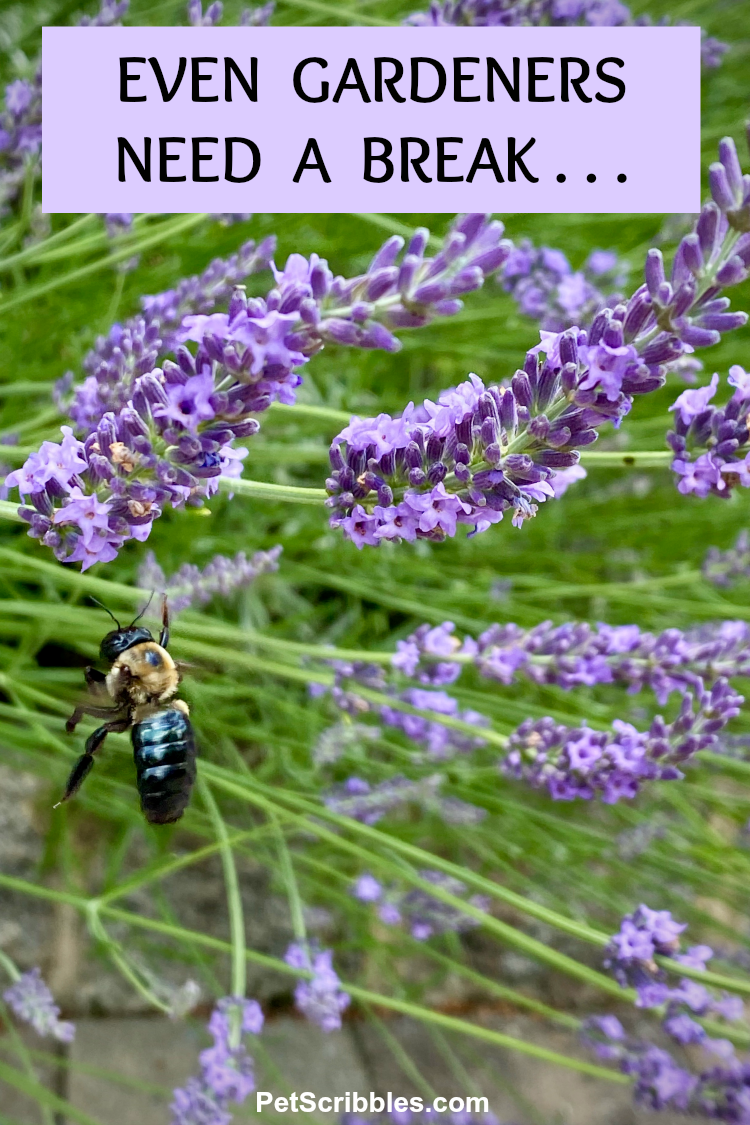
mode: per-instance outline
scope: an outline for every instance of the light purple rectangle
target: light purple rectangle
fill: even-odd
[[[627,28],[174,28],[49,28],[44,28],[43,208],[49,212],[550,212],[694,212],[700,209],[700,29],[691,27]],[[225,138],[244,137],[258,145],[260,169],[249,183],[225,180]],[[129,63],[126,70],[141,77],[127,84],[129,95],[146,95],[146,102],[120,101],[120,57],[156,58],[170,88],[183,55],[187,60],[185,75],[172,100],[164,102],[151,63]],[[446,90],[437,101],[411,101],[412,58],[435,59],[446,71]],[[393,177],[379,184],[364,180],[366,137],[383,137],[392,145]],[[399,60],[405,75],[392,89],[407,99],[399,104],[382,82],[383,101],[375,101],[375,60],[378,56]],[[232,58],[250,82],[252,55],[257,58],[257,101],[251,101],[233,76],[231,103],[225,100],[225,58]],[[124,149],[125,183],[118,180],[118,137],[124,137],[144,162],[146,136],[151,138],[151,182],[144,182]],[[430,152],[420,169],[432,180],[423,183],[410,162],[405,167],[409,182],[402,181],[401,138],[426,140]],[[316,138],[331,183],[313,168],[293,179],[310,138]],[[328,64],[309,63],[299,80],[309,97],[321,94],[323,79],[329,83],[327,101],[308,103],[294,91],[293,76],[298,63],[317,56]],[[357,88],[343,89],[337,102],[334,98],[350,57],[356,60],[370,103]],[[477,170],[471,183],[465,181],[486,137],[504,182],[498,182],[492,166]],[[578,63],[567,63],[569,101],[563,101],[563,58],[583,59],[591,74],[577,89],[592,100],[582,101],[572,80],[583,71]],[[431,63],[419,63],[417,94],[427,96],[436,88],[439,72]],[[197,64],[197,72],[213,76],[196,86],[201,96],[218,95],[216,102],[193,102],[192,58],[215,57],[219,62]],[[200,155],[216,154],[197,165],[200,174],[220,176],[216,183],[193,182],[193,137],[217,137],[196,147]],[[514,56],[519,59],[519,101],[512,100],[487,58],[496,59],[513,87]],[[534,182],[511,160],[516,182],[509,180],[509,139],[517,154],[533,136],[534,143],[521,160]],[[481,60],[457,64],[468,79],[459,86],[463,96],[479,95],[480,101],[454,101],[456,57]],[[181,183],[160,181],[160,137],[185,138],[165,144],[166,174],[187,176]],[[249,146],[235,144],[234,175],[251,168]],[[464,176],[461,182],[438,182],[438,138],[462,138],[443,141],[443,175]],[[534,91],[554,101],[528,101],[530,65],[539,78]],[[614,103],[596,99],[616,96],[619,88],[596,73],[624,81],[625,95]],[[495,101],[488,101],[488,70],[494,75]],[[385,174],[388,165],[374,161],[372,175]],[[422,147],[411,141],[406,155],[418,156]],[[492,163],[486,146],[478,162]],[[384,78],[396,68],[382,63]],[[668,114],[668,134],[660,124]]]

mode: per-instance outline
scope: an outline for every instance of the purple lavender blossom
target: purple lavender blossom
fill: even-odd
[[[479,922],[476,918],[437,898],[420,888],[404,891],[393,885],[382,885],[368,873],[363,873],[350,889],[351,893],[362,902],[378,903],[377,914],[381,922],[390,925],[407,925],[413,937],[422,942],[434,935],[449,932],[462,933],[478,926]],[[438,871],[425,869],[418,871],[420,878],[458,898],[465,895],[466,887],[461,881]],[[481,895],[472,895],[466,901],[476,909],[486,912],[490,907],[490,899]]]
[[[176,1088],[173,1092],[173,1101],[170,1107],[172,1114],[172,1125],[229,1125],[233,1119],[232,1113],[228,1111],[222,1100],[199,1078],[190,1077],[183,1088]]]
[[[661,716],[656,716],[647,732],[641,732],[628,723],[615,719],[611,731],[595,731],[585,726],[573,729],[555,723],[552,719],[525,720],[510,737],[508,753],[500,764],[501,771],[536,788],[545,788],[555,800],[593,799],[598,795],[605,804],[635,797],[645,780],[676,780],[684,776],[679,767],[698,751],[716,745],[718,732],[738,713],[742,700],[724,679],[718,679],[709,691],[685,692],[678,717],[668,725]]]
[[[413,26],[581,26],[642,26],[651,24],[650,16],[634,17],[628,7],[619,0],[431,0],[428,10],[411,15],[403,22]],[[702,63],[705,68],[717,68],[729,46],[702,32]],[[669,22],[662,17],[660,24]]]
[[[223,12],[223,5],[221,0],[214,0],[208,6],[204,15],[202,8],[202,0],[189,0],[187,7],[187,17],[189,25],[195,27],[211,27],[216,26],[221,19]]]
[[[125,236],[133,232],[133,213],[107,213],[102,216],[104,220],[107,236],[113,243]],[[140,263],[140,255],[134,255],[129,258],[115,264],[115,271],[119,273],[129,273],[136,269]]]
[[[133,226],[133,221],[134,215],[131,213],[105,213],[103,216],[105,223],[105,227],[108,237],[114,238],[123,233],[131,233]]]
[[[448,761],[458,753],[466,753],[485,745],[485,741],[481,736],[481,728],[490,726],[489,718],[470,709],[460,710],[456,700],[444,692],[412,688],[400,693],[399,699],[421,710],[458,719],[478,729],[476,735],[471,735],[444,725],[438,718],[434,721],[419,715],[413,715],[387,705],[380,708],[380,716],[386,724],[400,730],[409,738],[424,748],[423,761]]]
[[[397,652],[393,657],[391,663],[394,668],[411,678],[416,678],[420,684],[438,687],[453,683],[459,676],[461,669],[459,664],[436,660],[432,662],[421,664],[422,655],[433,658],[442,656],[449,657],[459,654],[475,655],[477,644],[467,637],[462,644],[453,634],[454,622],[445,622],[438,626],[421,625],[406,641],[397,642]]]
[[[750,535],[747,530],[743,529],[738,536],[734,546],[723,552],[715,547],[711,547],[706,554],[702,567],[702,573],[707,580],[721,587],[730,587],[738,581],[750,578]]]
[[[3,993],[3,998],[19,1019],[31,1025],[40,1036],[50,1036],[63,1043],[71,1043],[75,1035],[75,1025],[71,1022],[59,1020],[60,1010],[55,1003],[51,992],[42,978],[40,968],[35,968],[22,974],[20,978]]]
[[[470,709],[461,712],[457,700],[442,691],[423,690],[415,687],[399,693],[392,689],[388,692],[400,701],[421,710],[458,719],[479,729],[476,737],[447,726],[437,718],[433,720],[421,715],[414,715],[388,704],[382,705],[377,709],[380,717],[388,725],[400,730],[424,749],[423,753],[414,757],[413,762],[449,760],[458,753],[468,752],[485,744],[479,732],[482,727],[490,726],[488,718]],[[314,696],[322,696],[330,692],[333,703],[345,713],[357,716],[372,710],[370,703],[357,692],[357,684],[383,693],[388,687],[383,668],[379,665],[335,660],[324,661],[335,671],[334,684],[330,688],[325,685],[310,685],[309,689]]]
[[[722,408],[708,404],[717,390],[719,376],[715,373],[709,386],[683,392],[670,409],[675,411],[675,428],[667,434],[667,441],[676,455],[671,467],[678,478],[678,490],[684,494],[694,494],[700,498],[713,494],[728,497],[736,486],[750,487],[750,440],[748,432],[747,417],[750,407],[750,375],[737,364],[730,368],[727,381],[734,390],[728,402]]]
[[[223,13],[223,5],[221,0],[215,0],[209,3],[204,14],[201,0],[189,0],[187,7],[187,17],[189,25],[196,27],[210,27],[215,26],[221,21]],[[239,26],[247,27],[268,26],[276,4],[271,0],[265,4],[252,8],[247,8],[242,11],[238,22]],[[240,218],[247,218],[251,217],[246,215]]]
[[[239,22],[240,26],[268,26],[275,9],[275,4],[274,0],[269,0],[266,3],[253,8],[244,9],[241,14]],[[713,40],[717,48],[722,48],[725,46]],[[720,60],[721,54],[718,55]]]
[[[668,629],[659,634],[643,632],[635,625],[612,626],[602,623],[569,622],[558,626],[547,620],[526,631],[513,622],[491,626],[475,640],[467,635],[461,643],[453,634],[452,622],[436,627],[423,625],[398,645],[392,660],[393,669],[421,683],[454,682],[463,667],[472,663],[484,677],[509,685],[523,676],[538,684],[553,684],[565,690],[611,683],[623,684],[632,694],[649,687],[663,706],[673,691],[698,690],[719,677],[750,676],[750,625],[739,620],[708,623],[691,631]],[[432,638],[442,638],[437,648]]]
[[[187,307],[209,308],[235,279],[267,263],[272,246],[268,243],[257,250],[249,243],[229,262],[215,261],[201,277],[188,280],[169,293],[149,300],[149,306],[159,319],[135,321],[125,328],[115,327],[89,358],[90,374],[77,395],[71,411],[86,441],[77,441],[66,427],[62,444],[48,443],[8,480],[24,495],[30,495],[32,507],[20,509],[31,526],[29,534],[44,541],[61,561],[81,562],[84,570],[98,561],[111,561],[128,538],[143,541],[165,505],[199,504],[216,491],[218,475],[237,475],[239,460],[248,450],[232,448],[232,439],[256,432],[259,423],[248,416],[260,401],[271,402],[269,382],[236,382],[233,389],[217,392],[212,358],[204,348],[195,358],[184,347],[177,353],[180,364],[165,360],[163,368],[154,367],[161,344],[160,333],[181,320]],[[235,290],[234,307],[247,304],[242,290]],[[212,576],[221,587],[222,575],[216,569]]]
[[[5,214],[21,194],[29,170],[37,166],[40,158],[42,134],[41,121],[41,70],[32,80],[16,79],[5,88],[5,108],[0,113],[0,215]]]
[[[278,568],[278,560],[283,549],[279,544],[268,551],[257,551],[249,559],[243,551],[231,558],[218,554],[202,569],[192,564],[185,563],[168,580],[152,552],[148,551],[138,573],[138,583],[143,589],[154,590],[169,597],[170,608],[173,615],[194,604],[205,604],[218,594],[226,598],[237,591],[250,585],[261,575],[276,572]]]
[[[750,255],[750,190],[746,192],[734,143],[727,137],[719,145],[720,162],[711,166],[712,199],[677,249],[669,282],[666,278],[661,252],[653,248],[647,255],[644,283],[627,302],[601,309],[588,329],[571,328],[561,333],[541,331],[541,343],[528,352],[523,366],[508,383],[487,387],[476,377],[417,408],[410,403],[399,418],[382,415],[376,420],[355,419],[334,440],[330,450],[331,472],[326,484],[332,523],[359,548],[378,545],[382,539],[440,541],[455,534],[458,523],[470,526],[473,534],[486,530],[510,511],[515,527],[536,514],[538,503],[554,496],[553,475],[578,464],[581,450],[597,439],[599,427],[610,421],[617,427],[631,408],[634,396],[662,387],[667,372],[679,358],[719,341],[721,334],[745,324],[746,313],[728,311],[729,301],[718,293],[747,278]],[[674,470],[684,476],[679,489],[704,493],[729,489],[736,482],[750,484],[750,460],[722,467],[748,436],[739,410],[750,393],[747,379],[733,368],[737,394],[721,416],[710,453],[690,464],[678,415]],[[710,433],[701,431],[692,436],[704,443]]]
[[[729,1021],[743,1019],[744,1007],[739,995],[721,994],[693,980],[682,978],[676,987],[669,987],[665,971],[655,963],[655,956],[673,962],[676,973],[680,964],[703,970],[714,953],[708,946],[693,946],[680,954],[680,934],[687,928],[674,920],[668,911],[654,911],[643,905],[622,920],[620,931],[610,940],[605,963],[623,986],[634,985],[637,992],[636,1006],[661,1009],[663,1031],[681,1047],[701,1048],[709,1057],[710,1066],[696,1074],[678,1065],[670,1053],[647,1042],[629,1036],[615,1016],[594,1017],[584,1021],[582,1039],[601,1058],[618,1062],[621,1070],[635,1079],[634,1098],[637,1105],[654,1110],[670,1109],[696,1117],[713,1118],[747,1124],[750,1120],[750,1067],[735,1057],[733,1044],[727,1039],[710,1037],[700,1020],[704,1015]],[[715,1065],[717,1056],[725,1065]]]
[[[200,1053],[201,1075],[189,1078],[184,1088],[175,1088],[172,1109],[172,1125],[229,1125],[233,1117],[228,1108],[230,1100],[241,1105],[255,1088],[253,1062],[241,1038],[247,1034],[259,1034],[263,1025],[263,1014],[257,1002],[238,997],[227,997],[218,1001],[209,1021],[208,1029],[214,1041],[213,1045]]]
[[[318,738],[313,748],[312,757],[314,764],[319,767],[333,764],[352,751],[361,752],[363,744],[376,740],[382,735],[379,727],[352,721],[346,714],[342,720],[325,729]]]
[[[611,969],[617,980],[625,987],[633,982],[633,976],[644,969],[651,973],[656,973],[655,955],[672,956],[679,948],[679,935],[687,928],[685,924],[675,922],[669,911],[655,911],[642,904],[634,913],[623,918],[619,932],[612,937],[607,951],[609,959],[605,961],[605,966]]]
[[[300,942],[290,945],[284,957],[285,961],[294,968],[312,973],[311,978],[299,980],[295,990],[295,1002],[298,1009],[311,1021],[327,1032],[341,1029],[341,1014],[349,1005],[351,997],[341,990],[339,978],[332,966],[332,950],[311,950]]]
[[[558,332],[574,326],[588,326],[602,308],[615,306],[620,299],[619,292],[626,283],[628,268],[612,251],[594,250],[581,270],[574,272],[565,255],[560,251],[544,247],[536,248],[527,240],[523,240],[510,254],[498,276],[503,288],[513,296],[523,314],[538,321],[543,329]]]
[[[614,1016],[590,1017],[583,1023],[582,1041],[602,1059],[617,1061],[622,1071],[634,1079],[634,1101],[637,1106],[653,1110],[669,1110],[685,1112],[691,1104],[699,1079],[679,1065],[668,1052],[649,1043],[628,1037],[618,1020]]]
[[[656,964],[656,956],[674,961],[674,971],[679,973],[679,965],[704,972],[714,954],[711,947],[704,945],[692,946],[681,952],[680,936],[688,926],[674,920],[669,911],[655,911],[642,904],[632,914],[623,917],[619,932],[612,937],[606,951],[605,965],[623,987],[633,986],[637,993],[636,1006],[644,1008],[665,1007],[664,1028],[679,1044],[700,1043],[711,1049],[716,1049],[716,1041],[708,1039],[704,1028],[694,1020],[693,1016],[713,1015],[730,1022],[744,1018],[744,1006],[740,997],[729,993],[718,993],[691,979],[683,977],[675,988],[668,985],[665,971]],[[717,1053],[725,1050],[721,1045]]]
[[[130,0],[101,0],[99,12],[94,17],[82,16],[78,21],[78,26],[85,27],[98,27],[119,26],[122,19],[128,12]]]
[[[446,779],[440,773],[417,780],[411,780],[399,774],[373,786],[365,780],[358,777],[351,777],[345,782],[323,793],[324,804],[332,811],[340,815],[348,816],[368,825],[373,825],[392,812],[409,805],[416,805],[428,812],[433,812],[449,824],[464,826],[479,823],[486,815],[486,810],[452,797],[442,797],[438,791]]]
[[[692,421],[706,410],[708,403],[714,396],[718,387],[719,376],[715,372],[709,385],[699,388],[686,390],[679,395],[669,410],[677,412],[681,421],[689,426]]]
[[[488,221],[482,216],[467,216],[448,231],[443,250],[434,257],[423,257],[430,232],[417,230],[399,267],[395,265],[404,241],[394,235],[377,252],[367,273],[351,279],[334,276],[323,258],[291,254],[282,270],[271,263],[276,284],[264,299],[235,300],[226,313],[213,313],[218,303],[226,299],[244,278],[269,264],[275,239],[268,239],[257,248],[250,241],[232,258],[213,262],[201,276],[187,279],[166,293],[142,298],[143,317],[113,328],[106,339],[100,339],[83,366],[89,376],[95,376],[97,386],[84,384],[72,413],[77,425],[84,429],[98,421],[105,409],[120,410],[131,398],[134,378],[154,368],[159,360],[188,339],[205,343],[211,351],[211,362],[221,365],[224,376],[251,372],[256,378],[270,347],[270,367],[261,383],[277,398],[268,384],[290,384],[291,392],[299,381],[290,368],[303,364],[327,343],[395,350],[400,346],[391,329],[428,323],[433,317],[458,311],[457,295],[480,287],[485,277],[500,268],[512,245],[502,239],[502,224]],[[256,411],[265,409],[269,401],[254,403]],[[102,406],[91,399],[96,390]],[[294,402],[293,393],[284,400]]]
[[[587,477],[587,471],[580,465],[574,465],[567,469],[562,469],[555,472],[552,477],[550,482],[553,490],[555,499],[559,499],[563,497],[572,484]]]
[[[374,902],[381,898],[383,891],[383,887],[370,873],[363,873],[356,881],[352,888],[352,894],[362,902]]]
[[[33,537],[42,539],[62,562],[81,561],[85,567],[114,558],[126,539],[144,540],[165,506],[199,505],[218,489],[218,476],[238,476],[240,461],[247,451],[233,446],[234,439],[254,434],[260,426],[254,416],[276,400],[292,404],[301,378],[296,370],[328,342],[392,350],[400,345],[390,329],[424,324],[437,315],[447,315],[459,309],[458,295],[474,290],[505,261],[510,245],[501,240],[502,226],[479,214],[460,218],[448,233],[441,253],[425,259],[427,231],[416,232],[399,267],[396,263],[404,242],[397,236],[386,241],[364,275],[352,279],[334,278],[324,259],[291,255],[282,271],[272,263],[276,284],[265,299],[248,300],[243,287],[235,287],[226,314],[213,308],[230,283],[267,263],[272,246],[269,241],[257,249],[249,243],[229,262],[215,261],[203,275],[142,303],[147,316],[113,328],[86,359],[88,377],[78,391],[70,410],[84,440],[76,446],[81,462],[74,472],[31,494],[31,506],[19,509]],[[455,528],[456,499],[437,495],[423,500],[420,518],[424,526]],[[22,489],[50,469],[51,462],[67,448],[64,444],[34,455],[11,481]],[[167,357],[156,363],[172,347],[177,363]],[[96,528],[96,535],[84,534],[89,523]],[[194,353],[184,345],[189,341],[197,345]],[[95,497],[87,510],[85,497]]]
[[[142,315],[129,319],[124,325],[114,324],[106,337],[100,337],[82,364],[87,377],[77,390],[69,412],[77,429],[85,434],[98,423],[107,411],[119,412],[132,398],[135,380],[155,369],[160,358],[173,352],[178,343],[176,335],[184,316],[211,313],[219,303],[230,298],[234,289],[248,277],[267,268],[275,245],[275,238],[268,238],[257,246],[252,240],[245,242],[235,254],[226,259],[215,258],[201,274],[181,280],[176,286],[162,293],[141,298]]]

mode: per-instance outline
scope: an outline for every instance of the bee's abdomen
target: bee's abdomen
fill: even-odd
[[[166,708],[135,724],[131,732],[138,789],[143,813],[150,823],[163,824],[174,822],[181,817],[189,801],[191,791],[196,775],[196,750],[194,733],[188,717],[178,708]]]

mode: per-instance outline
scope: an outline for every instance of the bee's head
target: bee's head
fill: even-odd
[[[116,624],[117,628],[106,634],[100,645],[100,655],[102,659],[113,663],[127,650],[138,644],[153,641],[153,636],[147,628],[136,625],[150,605],[153,594],[146,605],[131,623],[130,625],[123,627],[111,611],[95,598],[91,597],[93,601],[104,609]]]
[[[103,660],[114,663],[120,655],[130,648],[141,643],[153,641],[153,637],[150,630],[142,626],[133,625],[127,627],[114,630],[105,635],[100,646],[100,655]]]

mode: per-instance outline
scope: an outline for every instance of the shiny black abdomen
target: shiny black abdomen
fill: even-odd
[[[180,819],[188,803],[196,775],[196,750],[194,734],[189,718],[179,709],[165,708],[133,726],[131,733],[139,794],[143,813],[150,823],[165,824]]]

